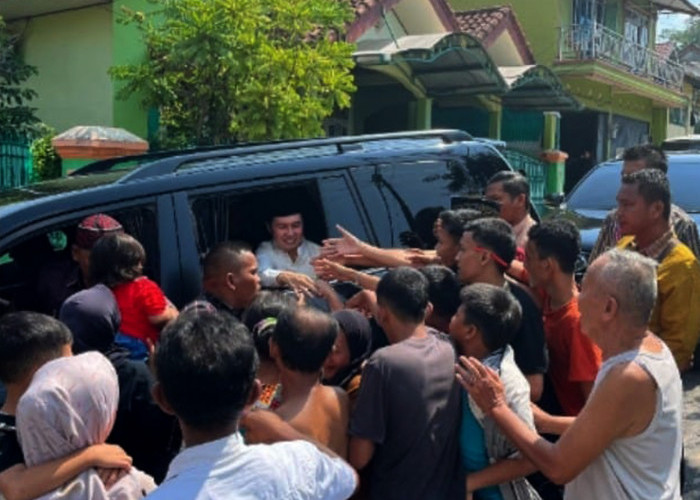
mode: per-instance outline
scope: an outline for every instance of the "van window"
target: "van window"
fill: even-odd
[[[248,186],[236,185],[215,193],[203,193],[190,197],[191,208],[196,228],[197,248],[201,259],[218,243],[224,241],[244,241],[254,249],[262,242],[271,239],[267,226],[272,215],[283,206],[289,206],[303,215],[305,238],[319,244],[331,234],[335,234],[334,224],[341,224],[362,238],[367,238],[366,228],[359,217],[345,175],[339,174],[316,179],[305,179],[272,185]]]
[[[89,214],[83,214],[54,226],[47,227],[15,243],[0,254],[0,314],[9,310],[32,310],[56,315],[61,299],[68,298],[60,292],[62,285],[80,276],[70,254],[75,237],[75,230],[80,221]],[[148,258],[143,273],[158,282],[160,275],[160,265],[156,211],[155,205],[140,206],[104,211],[122,224],[126,232],[138,239],[144,247]],[[65,286],[66,294],[72,288]]]
[[[435,241],[432,231],[433,224],[440,211],[451,208],[451,198],[460,195],[481,195],[490,176],[500,169],[507,169],[507,165],[489,148],[479,146],[475,154],[465,159],[402,161],[374,166],[358,167],[351,170],[369,212],[380,245],[386,247],[402,246],[428,248],[434,247]]]

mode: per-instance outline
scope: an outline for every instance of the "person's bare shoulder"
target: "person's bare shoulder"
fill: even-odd
[[[606,402],[609,406],[607,411],[613,411],[619,414],[628,416],[627,423],[620,437],[631,437],[639,434],[645,430],[652,420],[656,410],[656,397],[657,385],[652,376],[641,366],[631,360],[630,362],[622,363],[612,367],[601,384],[600,393],[605,395]]]

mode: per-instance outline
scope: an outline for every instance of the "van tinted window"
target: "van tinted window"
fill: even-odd
[[[432,232],[433,223],[440,211],[450,208],[453,196],[482,195],[487,181],[496,171],[509,168],[489,147],[476,146],[475,154],[464,159],[404,161],[352,169],[352,173],[368,209],[380,245],[388,247],[401,245],[411,247],[433,248],[435,241]]]
[[[4,310],[18,310],[22,309],[38,311],[56,315],[61,299],[65,299],[61,290],[61,286],[67,285],[79,278],[77,267],[72,258],[72,247],[75,237],[75,230],[80,221],[89,214],[84,214],[53,226],[47,227],[17,242],[3,251],[0,257],[0,314]],[[160,278],[160,260],[156,211],[155,205],[151,204],[118,209],[101,211],[117,219],[127,232],[140,241],[145,250],[147,258],[144,268],[144,274],[158,282]],[[65,287],[66,293],[73,288]]]
[[[303,215],[305,238],[320,244],[333,230],[335,224],[341,224],[361,238],[367,239],[366,225],[361,221],[353,198],[344,175],[338,174],[316,179],[309,179],[257,186],[232,185],[216,192],[200,193],[189,197],[197,233],[197,248],[201,258],[218,243],[224,241],[243,241],[255,248],[262,242],[270,239],[267,224],[273,213],[285,204]]]

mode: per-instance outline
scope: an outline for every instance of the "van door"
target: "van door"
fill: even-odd
[[[468,166],[468,158],[455,157],[450,159],[438,158],[430,158],[411,160],[403,158],[388,162],[351,168],[352,177],[367,209],[372,215],[371,220],[379,245],[385,247],[395,247],[400,246],[424,248],[434,248],[435,242],[432,230],[434,222],[441,211],[451,208],[451,198],[460,195],[482,195],[486,181],[497,169],[491,167],[484,169],[482,163]],[[508,167],[502,161],[502,170]]]

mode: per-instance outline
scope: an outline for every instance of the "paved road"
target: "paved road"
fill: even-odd
[[[700,500],[700,372],[694,371],[684,375],[684,437],[685,451],[687,463],[686,472],[686,492],[684,496],[684,500]]]

